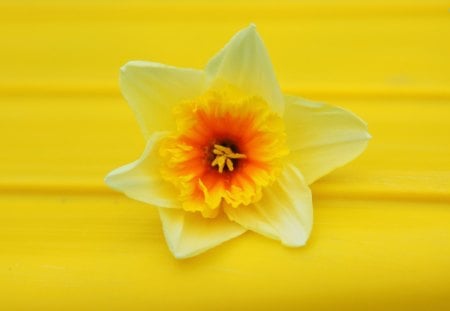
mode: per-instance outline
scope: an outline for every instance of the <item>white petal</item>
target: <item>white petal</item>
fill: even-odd
[[[176,258],[188,258],[199,254],[211,248],[219,245],[226,241],[238,236],[247,231],[243,227],[230,221],[224,214],[212,219],[202,217],[200,213],[196,213],[186,212],[182,210],[174,209],[159,209],[166,240],[171,251]]]
[[[134,162],[121,167],[108,174],[105,179],[106,184],[112,188],[124,193],[129,197],[133,199],[161,207],[178,207],[179,203],[176,199],[176,191],[172,185],[160,177],[160,165],[161,161],[158,154],[158,143],[165,134],[161,132],[157,132],[152,135],[148,141],[144,152],[138,160]]]
[[[274,239],[281,240],[282,244],[293,247],[301,246],[305,244],[311,232],[313,219],[312,202],[311,193],[302,176],[298,169],[289,164],[283,171],[281,175],[274,184],[263,190],[263,195],[260,201],[253,205],[234,208],[228,206],[224,209],[230,219],[240,224],[244,227],[248,229]]]
[[[290,156],[289,160],[298,167],[309,184],[333,170],[347,163],[357,157],[366,147],[371,136],[368,132],[366,123],[352,113],[341,108],[318,103],[315,103],[291,96],[286,96],[286,108],[284,116],[285,121],[288,145],[290,149]]]
[[[267,51],[253,24],[236,34],[224,48],[214,57],[210,61],[205,68],[209,82],[213,84],[217,81],[225,81],[236,86],[252,95],[257,95],[262,97],[268,102],[272,109],[281,115],[284,109],[284,99],[280,90],[269,56]]]
[[[138,61],[133,61],[128,63],[121,68],[120,83],[122,93],[134,112],[137,119],[146,138],[155,131],[167,131],[175,128],[175,122],[172,115],[172,106],[181,101],[198,96],[205,91],[205,80],[203,71],[191,69],[183,69],[150,62]]]

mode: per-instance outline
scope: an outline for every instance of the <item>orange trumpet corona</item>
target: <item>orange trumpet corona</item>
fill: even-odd
[[[212,90],[195,99],[181,103],[175,108],[174,112],[177,123],[177,133],[166,138],[161,144],[160,153],[164,160],[163,176],[180,190],[180,198],[186,211],[200,211],[204,217],[216,217],[224,204],[237,208],[256,202],[261,198],[261,190],[275,179],[281,168],[282,159],[288,152],[285,142],[286,138],[283,122],[279,116],[271,110],[262,98],[254,96],[246,96],[237,90],[229,87],[219,90]]]

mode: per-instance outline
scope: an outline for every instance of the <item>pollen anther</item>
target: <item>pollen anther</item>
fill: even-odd
[[[218,168],[219,173],[223,173],[225,166],[230,172],[234,170],[234,164],[232,160],[241,159],[247,158],[245,154],[235,153],[231,148],[223,146],[218,144],[214,144],[213,154],[216,155],[215,159],[212,161],[211,166],[213,167],[217,166]]]

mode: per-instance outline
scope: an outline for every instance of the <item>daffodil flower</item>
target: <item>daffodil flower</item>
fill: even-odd
[[[290,248],[305,245],[312,229],[313,215],[311,193],[308,185],[329,172],[353,159],[363,151],[370,137],[365,123],[355,115],[343,109],[282,94],[266,49],[253,24],[236,34],[226,46],[207,63],[205,70],[183,69],[151,62],[131,61],[121,69],[120,83],[123,94],[134,112],[147,142],[145,150],[138,160],[113,171],[106,177],[106,184],[134,199],[158,207],[166,240],[171,251],[177,259],[196,255],[250,230],[279,241]]]

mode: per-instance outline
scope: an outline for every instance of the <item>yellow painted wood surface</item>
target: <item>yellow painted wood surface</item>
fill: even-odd
[[[298,310],[450,310],[450,1],[444,1],[262,1],[198,2],[176,1],[30,1],[0,1],[0,310]],[[165,244],[156,210],[107,189],[102,180],[108,171],[135,158],[141,153],[144,143],[131,112],[120,95],[117,83],[119,66],[132,59],[154,60],[179,66],[200,68],[237,30],[255,21],[269,50],[283,91],[345,107],[355,112],[368,122],[373,138],[366,152],[355,161],[313,184],[315,224],[309,245],[299,249],[288,249],[271,240],[249,233],[195,258],[182,261],[173,259]]]

